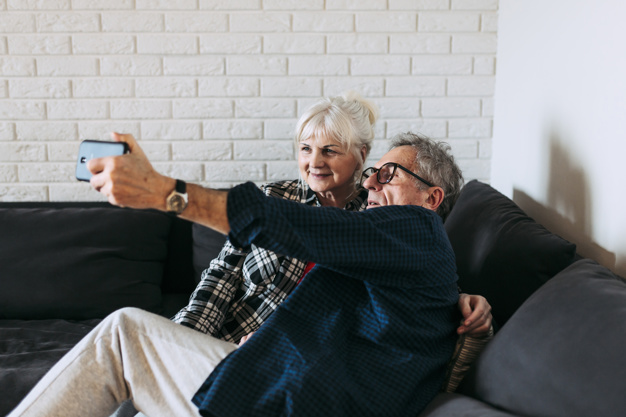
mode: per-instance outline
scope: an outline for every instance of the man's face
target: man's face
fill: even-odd
[[[372,175],[365,180],[362,185],[369,190],[368,203],[367,209],[383,206],[392,205],[411,205],[424,206],[429,208],[427,202],[429,195],[427,190],[423,191],[419,189],[411,175],[400,169],[396,169],[395,174],[390,182],[386,184],[380,184],[377,180],[376,174]],[[376,163],[375,168],[379,168],[384,164],[390,162],[395,162],[415,173],[415,168],[414,163],[416,155],[416,151],[410,146],[401,146],[393,149],[388,152]]]

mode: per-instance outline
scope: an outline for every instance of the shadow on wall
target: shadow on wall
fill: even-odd
[[[513,195],[513,200],[530,216],[552,232],[577,245],[577,252],[581,255],[592,259],[612,270],[622,277],[626,277],[626,265],[616,265],[616,254],[607,250],[592,240],[593,232],[592,227],[591,198],[589,186],[583,167],[573,163],[567,149],[563,146],[559,136],[553,132],[550,137],[549,161],[550,165],[547,193],[548,207],[544,206],[522,191],[514,188]]]

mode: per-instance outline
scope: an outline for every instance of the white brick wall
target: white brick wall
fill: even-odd
[[[245,180],[262,182],[295,177],[298,173],[293,156],[292,133],[299,115],[318,97],[355,89],[376,102],[382,110],[370,162],[385,154],[390,136],[412,129],[449,142],[467,177],[489,181],[496,58],[498,0],[0,0],[0,201],[31,200],[101,200],[100,195],[74,179],[74,161],[79,142],[85,138],[107,139],[111,130],[136,134],[158,171],[187,180],[224,188]]]

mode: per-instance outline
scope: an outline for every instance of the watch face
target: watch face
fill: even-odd
[[[185,200],[184,199],[181,195],[177,194],[173,194],[172,196],[171,194],[169,201],[168,200],[169,206],[169,210],[177,213],[181,213],[184,209],[186,206]]]

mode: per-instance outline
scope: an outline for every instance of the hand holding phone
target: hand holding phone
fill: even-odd
[[[84,140],[80,145],[78,154],[78,158],[76,168],[76,178],[81,181],[90,181],[92,174],[87,168],[87,162],[92,159],[110,156],[118,156],[129,152],[129,148],[126,142],[101,141],[97,140]]]

